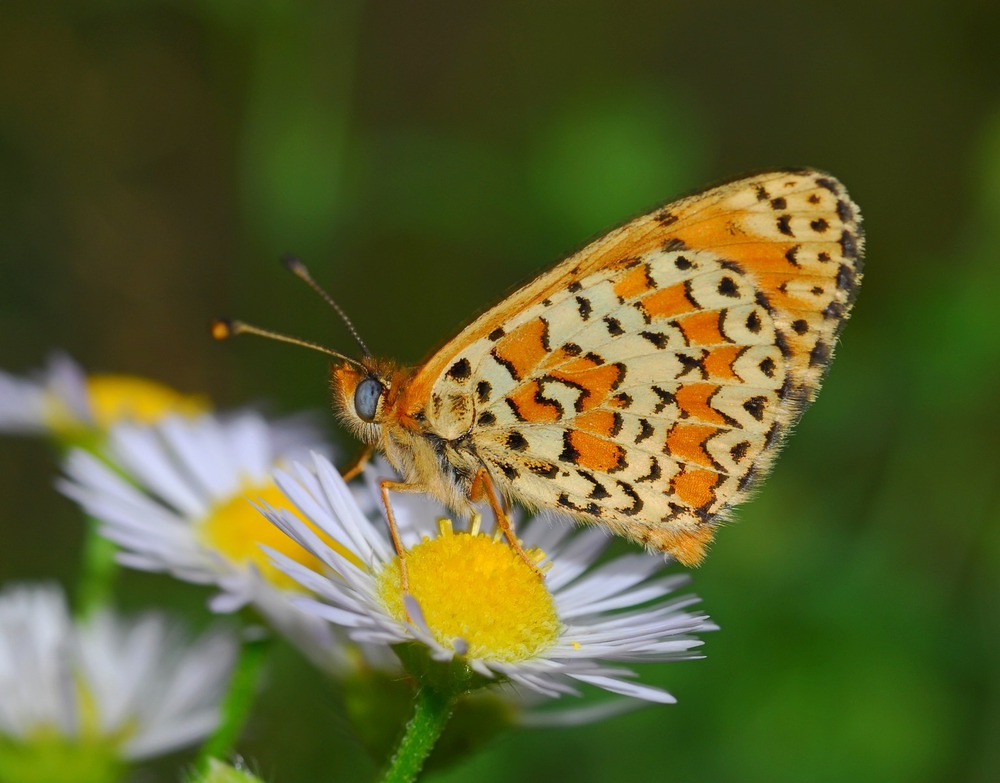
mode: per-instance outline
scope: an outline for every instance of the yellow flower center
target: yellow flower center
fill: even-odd
[[[145,424],[152,424],[171,414],[192,416],[205,412],[209,407],[207,401],[200,396],[182,394],[164,385],[147,379],[129,376],[109,375],[95,375],[88,379],[88,394],[97,425],[104,429],[123,419],[127,419]]]
[[[302,589],[295,580],[288,576],[271,562],[268,553],[261,549],[261,545],[267,546],[313,570],[322,572],[323,564],[259,512],[250,502],[260,500],[274,507],[288,507],[289,503],[278,487],[272,483],[255,486],[248,486],[241,493],[218,505],[199,527],[199,538],[203,544],[239,565],[254,565],[269,582],[282,589]],[[359,558],[339,543],[331,539],[293,509],[289,509],[315,532],[328,545],[360,568],[365,567]]]
[[[406,566],[410,593],[417,600],[432,634],[441,645],[451,649],[464,642],[460,652],[471,657],[512,662],[531,658],[555,642],[561,629],[553,598],[542,579],[501,539],[480,534],[475,528],[471,533],[453,533],[449,520],[441,520],[439,536],[426,539],[406,553]],[[398,558],[394,558],[378,575],[377,587],[380,598],[391,615],[402,621],[405,617]]]
[[[87,378],[86,392],[97,429],[106,429],[123,419],[145,424],[153,424],[171,414],[194,416],[209,409],[209,403],[201,396],[183,394],[155,381],[139,377],[119,375],[94,375]],[[48,399],[48,424],[54,431],[64,434],[78,430],[85,425],[69,411],[64,402],[53,395]]]

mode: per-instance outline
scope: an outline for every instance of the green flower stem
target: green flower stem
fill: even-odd
[[[99,522],[89,517],[86,521],[86,530],[81,562],[81,572],[76,595],[77,617],[85,619],[92,615],[94,611],[110,603],[118,568],[115,558],[117,546],[99,533]]]
[[[417,691],[413,715],[407,725],[395,753],[381,779],[381,783],[411,783],[416,780],[425,762],[443,731],[454,710],[458,693],[442,693],[425,685]]]
[[[257,688],[272,642],[270,636],[244,643],[241,648],[240,655],[230,681],[228,690],[220,707],[220,721],[215,731],[200,748],[195,763],[195,770],[202,774],[207,773],[211,759],[225,759],[231,752],[247,720],[256,696]]]

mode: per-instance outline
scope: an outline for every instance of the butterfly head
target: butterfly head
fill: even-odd
[[[406,373],[393,363],[371,357],[364,357],[358,362],[334,364],[331,369],[331,383],[334,409],[347,428],[362,442],[373,443],[378,440],[383,424],[394,415],[394,405],[399,390],[404,383]]]

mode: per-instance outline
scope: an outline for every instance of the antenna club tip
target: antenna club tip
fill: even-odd
[[[280,263],[288,270],[298,275],[306,269],[302,261],[295,255],[287,252],[280,257]]]
[[[230,319],[223,318],[212,321],[210,325],[210,331],[213,338],[217,340],[224,340],[234,336],[237,330],[235,322]]]

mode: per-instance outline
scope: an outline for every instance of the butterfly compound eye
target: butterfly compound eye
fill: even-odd
[[[354,401],[355,411],[360,418],[367,422],[372,422],[375,417],[380,399],[384,389],[382,385],[376,378],[369,376],[360,381],[355,389]]]

